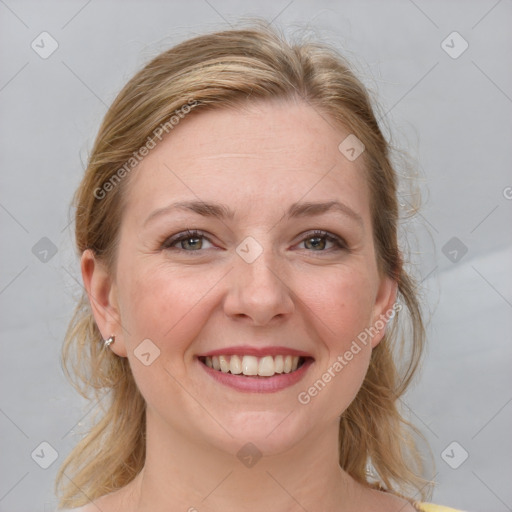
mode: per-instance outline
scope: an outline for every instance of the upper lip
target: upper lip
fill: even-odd
[[[282,346],[253,347],[249,346],[233,346],[209,351],[200,355],[199,357],[215,356],[222,355],[237,355],[241,356],[246,355],[250,355],[258,357],[282,355],[289,355],[307,358],[313,358],[310,354],[304,351]]]

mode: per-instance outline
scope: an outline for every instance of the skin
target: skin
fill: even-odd
[[[267,511],[410,511],[414,509],[402,499],[361,486],[339,467],[337,452],[339,417],[354,398],[363,381],[372,351],[384,334],[383,329],[306,405],[300,404],[296,396],[314,383],[351,344],[357,335],[391,309],[396,297],[396,282],[378,273],[372,234],[369,195],[360,157],[352,163],[339,152],[338,145],[348,135],[301,101],[251,103],[242,110],[216,110],[186,117],[141,163],[129,178],[115,273],[111,274],[89,250],[84,252],[81,263],[83,279],[99,329],[105,339],[114,333],[116,340],[110,347],[119,357],[128,357],[138,386],[147,403],[147,459],[143,471],[124,488],[83,507],[83,511],[161,512],[194,510],[213,512],[230,510]],[[276,393],[243,393],[216,382],[206,373],[196,357],[210,350],[243,344],[254,346],[282,345],[309,352],[315,360],[302,381]],[[159,216],[143,225],[150,213],[175,201],[199,200],[225,204],[235,211],[235,218],[221,220],[181,211]],[[294,201],[322,202],[339,199],[362,217],[362,224],[335,212],[289,220],[283,214]],[[249,235],[257,240],[264,252],[249,264],[234,250]],[[159,348],[160,356],[147,367],[136,358],[133,350],[147,338]],[[250,441],[264,455],[253,467],[245,467],[235,454]],[[177,242],[173,248],[161,248],[165,239],[190,229],[202,230],[206,238]],[[317,228],[342,237],[350,249],[339,249],[326,239],[314,240],[304,234]]]

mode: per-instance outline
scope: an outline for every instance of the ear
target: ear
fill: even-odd
[[[116,354],[122,357],[126,357],[127,353],[124,341],[124,336],[118,304],[117,288],[115,283],[104,264],[97,259],[92,250],[88,249],[83,252],[81,259],[81,267],[82,277],[96,323],[104,339],[106,339],[113,335],[115,336],[115,342],[108,347]]]
[[[386,275],[381,277],[380,284],[376,296],[371,327],[376,333],[372,338],[371,345],[374,349],[382,339],[386,331],[387,323],[397,310],[395,305],[398,288],[398,282]]]

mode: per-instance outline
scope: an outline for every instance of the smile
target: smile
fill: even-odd
[[[239,354],[223,355],[219,354],[197,357],[198,364],[209,377],[220,384],[244,393],[274,393],[293,386],[303,379],[315,360],[311,357],[285,354],[255,356],[241,353]]]
[[[304,364],[306,358],[302,357],[289,355],[278,355],[274,356],[268,355],[262,357],[258,357],[251,355],[245,355],[241,356],[237,355],[202,356],[198,359],[210,368],[225,373],[229,373],[233,375],[240,375],[258,377],[271,377],[277,374],[286,374],[294,372]]]

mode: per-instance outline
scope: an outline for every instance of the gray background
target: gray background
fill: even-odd
[[[233,24],[243,15],[260,15],[288,31],[309,24],[318,36],[342,49],[366,84],[375,91],[395,142],[417,160],[418,180],[425,203],[420,215],[403,225],[413,254],[412,266],[425,284],[424,296],[430,312],[429,347],[422,373],[403,403],[411,418],[425,433],[435,455],[437,485],[433,501],[472,511],[512,511],[511,462],[512,388],[511,384],[512,272],[512,199],[511,151],[512,73],[510,65],[512,1],[328,1],[280,0],[249,2],[190,0],[186,2],[111,2],[103,1],[31,2],[0,0],[0,107],[1,179],[0,194],[1,251],[0,304],[2,313],[0,374],[2,381],[0,401],[1,453],[0,512],[49,511],[55,507],[52,486],[57,467],[76,441],[73,432],[79,422],[88,420],[88,410],[62,375],[58,353],[81,281],[68,213],[70,198],[80,179],[101,118],[123,84],[152,56],[187,37]],[[30,45],[46,30],[60,46],[45,60]],[[50,448],[36,448],[45,440],[58,452],[58,458],[46,471],[38,465],[51,462]],[[470,47],[455,59],[464,41],[448,35],[457,30]],[[44,252],[54,245],[57,253]]]

